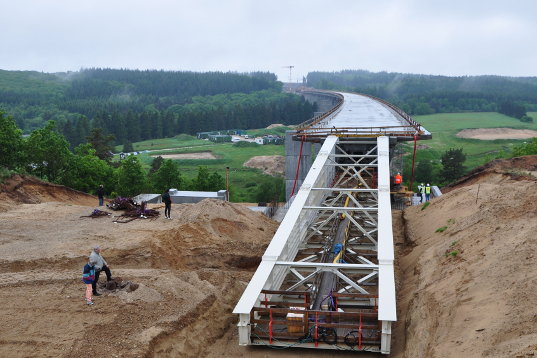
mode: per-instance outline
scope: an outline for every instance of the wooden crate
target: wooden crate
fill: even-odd
[[[304,333],[304,314],[302,313],[295,313],[291,312],[286,315],[286,318],[288,322],[299,323],[303,324],[299,326],[297,325],[288,325],[287,327],[288,333]],[[290,307],[291,309],[296,310],[304,310],[304,307]]]

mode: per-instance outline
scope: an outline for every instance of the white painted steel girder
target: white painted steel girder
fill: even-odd
[[[296,255],[299,243],[307,231],[307,227],[314,220],[314,212],[303,211],[302,208],[307,204],[319,204],[323,196],[321,191],[312,191],[311,188],[328,186],[333,176],[334,171],[323,170],[330,155],[334,153],[335,145],[339,139],[335,136],[327,137],[303,183],[287,213],[262,257],[262,261],[232,313],[243,315],[249,315],[253,307],[260,302],[261,290],[266,289],[272,289],[279,286],[283,280],[286,268],[280,265],[280,270],[275,269],[276,260],[285,261],[293,260]],[[240,339],[240,345],[249,344],[249,333],[247,340]]]
[[[395,285],[393,264],[394,258],[394,252],[390,195],[389,149],[389,137],[378,137],[378,160],[379,164],[378,183],[378,245],[379,277],[379,320],[384,321],[396,321],[396,306]]]

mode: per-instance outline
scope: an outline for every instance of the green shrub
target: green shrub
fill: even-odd
[[[442,232],[446,230],[447,228],[447,226],[442,226],[444,227],[441,227],[435,230],[437,231],[434,232]]]
[[[457,250],[453,250],[449,252],[446,252],[445,255],[447,257],[451,256],[452,257],[456,257],[459,253],[459,251]]]
[[[421,209],[422,210],[426,209],[430,204],[430,202],[426,202],[425,205],[424,203]]]
[[[15,172],[8,169],[0,166],[0,183],[9,178],[14,174],[15,174]]]
[[[257,147],[260,145],[254,142],[240,141],[235,143],[232,145],[235,147],[245,148],[243,147]]]

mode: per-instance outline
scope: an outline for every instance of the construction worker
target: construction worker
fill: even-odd
[[[428,182],[425,188],[425,191],[426,201],[429,201],[430,200],[431,188]]]
[[[423,199],[425,191],[425,186],[422,182],[421,184],[418,184],[418,191],[420,198],[420,203],[424,202],[423,201]]]
[[[402,177],[400,173],[398,172],[395,177],[394,181],[395,187],[397,190],[399,189],[402,182]]]

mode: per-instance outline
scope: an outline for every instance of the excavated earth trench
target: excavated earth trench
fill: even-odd
[[[16,177],[0,185],[0,298],[3,324],[0,328],[0,356],[19,357],[77,357],[84,355],[111,357],[296,357],[305,355],[323,357],[356,356],[356,352],[318,351],[296,349],[276,350],[265,347],[238,347],[236,319],[231,313],[279,224],[238,204],[209,200],[195,204],[173,205],[172,219],[138,219],[126,224],[113,224],[113,218],[81,218],[96,208],[97,198],[64,187],[43,183],[31,178]],[[394,212],[394,235],[397,258],[396,275],[399,320],[394,327],[391,357],[531,357],[537,354],[537,299],[534,293],[537,283],[537,219],[537,182],[531,173],[537,171],[537,156],[494,162],[471,173],[446,191],[442,197],[433,199],[428,207],[418,206]],[[81,270],[93,245],[100,245],[114,276],[139,285],[135,290],[103,291],[91,308],[83,303],[84,286],[80,280]],[[158,204],[153,209],[164,210]]]

